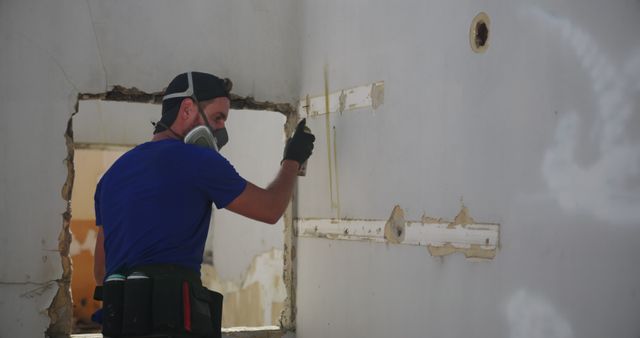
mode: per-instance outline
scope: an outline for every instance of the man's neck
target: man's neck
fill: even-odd
[[[164,131],[153,135],[152,141],[158,141],[168,139],[178,139],[177,136],[176,136],[168,130],[166,130]]]

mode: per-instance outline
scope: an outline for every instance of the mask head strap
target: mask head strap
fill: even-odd
[[[166,100],[176,98],[191,98],[195,103],[197,107],[199,113],[205,122],[206,125],[210,130],[213,134],[213,129],[210,125],[208,119],[206,115],[201,108],[198,100],[195,94],[193,81],[193,77],[192,72],[188,72],[187,75],[188,83],[188,87],[185,91],[178,93],[174,93],[163,96],[163,101]]]

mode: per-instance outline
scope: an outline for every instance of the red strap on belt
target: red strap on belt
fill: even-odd
[[[191,313],[190,300],[189,285],[187,281],[183,281],[182,293],[183,303],[183,316],[184,328],[187,332],[191,332],[192,331],[191,326]]]

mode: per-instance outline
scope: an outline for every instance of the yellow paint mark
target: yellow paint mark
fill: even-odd
[[[334,164],[335,173],[336,189],[336,219],[340,219],[340,191],[338,171],[337,152],[336,130],[335,125],[333,128],[333,138],[334,138],[333,142]]]
[[[329,178],[330,192],[330,205],[332,209],[334,207],[333,194],[333,182],[332,171],[331,148],[331,144],[330,121],[330,110],[329,106],[330,102],[329,97],[330,95],[329,91],[328,76],[328,65],[325,64],[324,71],[324,80],[325,102],[325,126],[327,145],[328,167]]]
[[[496,252],[496,247],[488,248],[484,248],[477,244],[471,244],[469,248],[464,248],[454,247],[452,244],[448,243],[441,246],[428,245],[427,247],[430,254],[435,257],[438,256],[444,256],[459,252],[464,254],[466,258],[470,258],[491,259],[495,258]]]

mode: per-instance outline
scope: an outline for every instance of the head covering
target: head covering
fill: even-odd
[[[184,98],[194,98],[199,102],[213,99],[219,97],[228,97],[233,83],[228,79],[221,79],[214,75],[208,73],[196,72],[181,73],[171,81],[165,91],[162,104],[162,118],[155,126],[154,134],[166,130],[165,126],[171,126],[176,119],[180,104]]]

